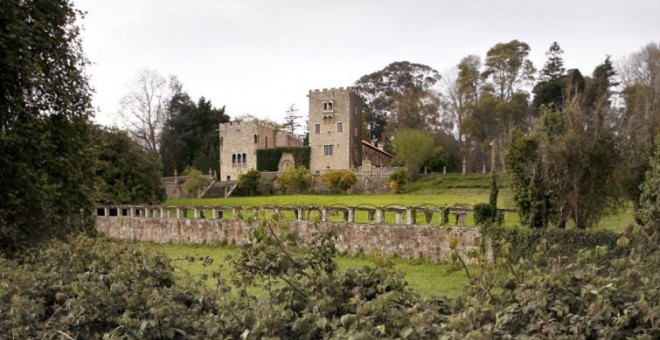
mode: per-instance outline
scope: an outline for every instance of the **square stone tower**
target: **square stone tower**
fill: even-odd
[[[311,148],[310,157],[310,170],[317,171],[344,169],[352,169],[361,165],[362,157],[361,132],[363,103],[360,97],[353,89],[349,88],[335,88],[309,91],[309,144]]]
[[[257,150],[279,147],[296,146],[300,146],[300,140],[294,136],[281,131],[275,127],[255,121],[233,121],[235,122],[221,123],[219,126],[219,133],[220,181],[238,180],[239,175],[246,173],[248,170],[257,168]]]

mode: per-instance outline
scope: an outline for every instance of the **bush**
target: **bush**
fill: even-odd
[[[496,209],[492,205],[484,203],[480,203],[475,205],[473,209],[474,217],[474,221],[476,225],[482,226],[486,226],[491,224],[496,218]]]
[[[22,259],[20,263],[0,258],[0,313],[0,328],[5,336],[10,335],[14,338],[68,338],[97,339],[107,336],[111,338],[168,338],[181,337],[186,334],[203,334],[206,313],[212,312],[211,301],[206,300],[198,287],[186,283],[175,285],[173,267],[165,256],[151,253],[139,248],[105,239],[93,239],[80,237],[69,243],[53,242],[45,249],[31,253]]]
[[[393,193],[399,194],[405,192],[408,180],[408,173],[404,170],[397,170],[390,175],[389,180],[390,180],[389,185]]]
[[[188,196],[196,196],[197,192],[201,189],[205,188],[209,183],[208,178],[203,175],[201,171],[193,167],[188,166],[184,171],[183,175],[187,177],[183,185],[183,189],[184,193]]]
[[[261,174],[257,169],[252,169],[244,174],[239,175],[238,182],[239,195],[245,195],[252,196],[258,193],[258,189],[260,181]]]
[[[337,193],[346,193],[357,181],[357,177],[353,171],[349,170],[334,170],[323,173],[320,178],[323,183],[326,184],[331,191]]]
[[[313,182],[313,177],[309,174],[307,170],[303,165],[299,167],[287,169],[282,175],[277,178],[277,182],[281,191],[286,194],[298,194],[307,192],[311,186]]]

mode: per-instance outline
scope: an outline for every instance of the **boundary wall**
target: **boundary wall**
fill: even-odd
[[[112,237],[125,240],[165,243],[212,244],[224,242],[242,245],[251,242],[250,233],[256,226],[258,222],[250,219],[236,218],[241,216],[263,212],[278,214],[286,210],[292,210],[296,219],[282,221],[305,242],[317,231],[336,227],[338,231],[336,246],[338,250],[353,255],[362,252],[369,254],[377,251],[386,255],[395,255],[405,258],[422,258],[435,262],[445,262],[450,260],[452,252],[449,244],[453,240],[457,242],[456,250],[466,261],[468,252],[477,250],[483,244],[489,245],[484,241],[478,228],[452,227],[416,223],[415,218],[417,209],[405,207],[366,208],[362,207],[329,208],[321,207],[261,207],[257,208],[223,207],[162,207],[123,206],[119,207],[101,207],[97,209],[96,230]],[[355,213],[366,209],[373,220],[367,222],[354,222]],[[305,214],[313,210],[317,211],[319,218],[315,221],[304,220]],[[385,213],[395,213],[395,223],[385,223]],[[332,215],[336,217],[338,213],[343,215],[344,221],[329,221],[326,217]],[[231,214],[231,219],[223,217]]]

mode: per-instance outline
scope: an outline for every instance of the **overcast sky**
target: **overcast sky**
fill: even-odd
[[[245,114],[282,121],[288,106],[295,104],[305,116],[308,112],[307,92],[311,89],[350,86],[361,76],[381,69],[394,61],[407,61],[424,64],[444,73],[466,55],[477,54],[483,59],[488,49],[497,43],[517,39],[528,43],[532,50],[530,57],[538,69],[545,61],[544,53],[553,41],[557,41],[565,52],[564,56],[566,68],[578,68],[586,75],[609,54],[616,60],[638,50],[647,43],[660,40],[660,0],[546,0],[542,1],[484,0],[480,1],[412,0],[398,1],[376,0],[233,0],[74,0],[76,7],[88,13],[83,21],[83,47],[92,64],[88,69],[95,91],[94,104],[99,110],[95,120],[106,125],[121,125],[117,115],[120,100],[127,90],[127,85],[140,69],[151,68],[166,76],[176,75],[193,99],[204,96],[217,107],[226,106],[226,113],[233,117]]]

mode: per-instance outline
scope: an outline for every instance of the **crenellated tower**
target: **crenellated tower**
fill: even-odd
[[[362,157],[362,142],[361,135],[363,101],[353,88],[345,88],[341,87],[321,90],[310,90],[308,95],[309,99],[309,144],[311,148],[310,165],[310,171],[322,171],[332,169],[352,169],[361,165]]]

